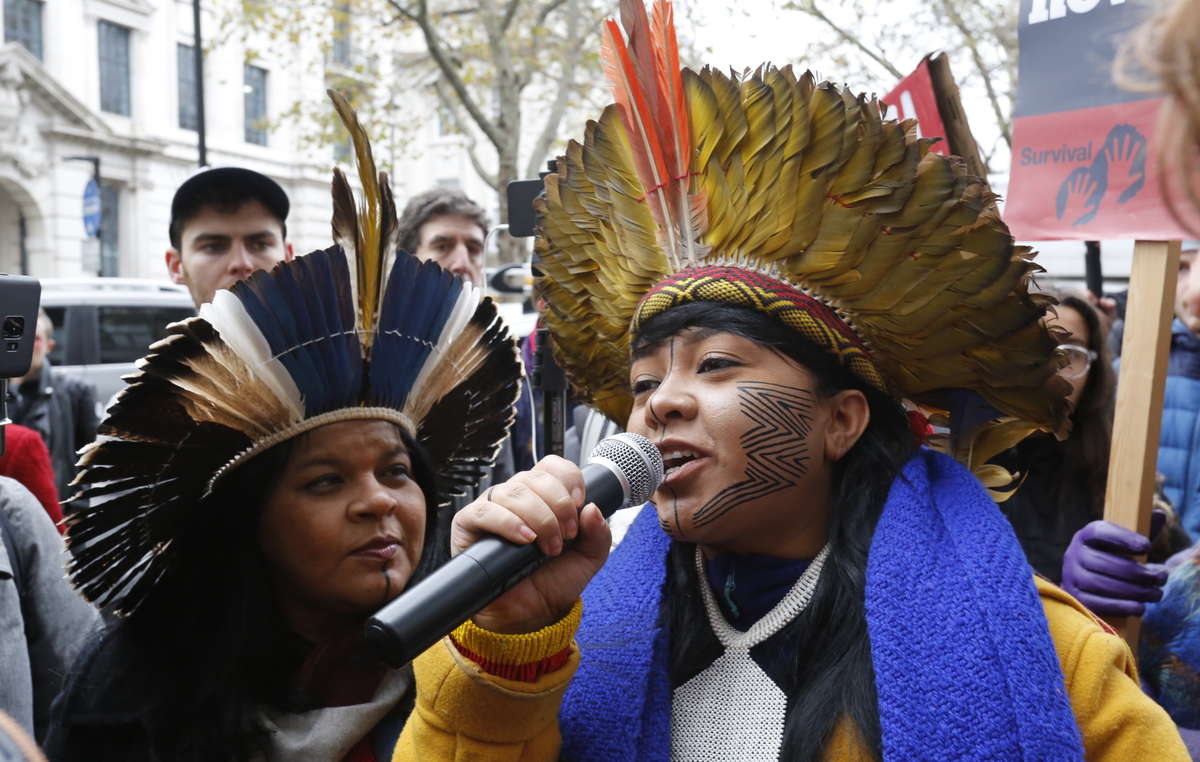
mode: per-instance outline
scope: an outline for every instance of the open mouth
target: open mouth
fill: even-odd
[[[664,477],[669,477],[692,461],[702,456],[694,451],[685,449],[675,449],[663,453],[664,473]]]

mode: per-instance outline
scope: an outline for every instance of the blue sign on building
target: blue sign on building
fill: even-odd
[[[99,185],[94,178],[88,181],[83,194],[83,223],[86,235],[92,238],[97,237],[100,229],[102,209]]]

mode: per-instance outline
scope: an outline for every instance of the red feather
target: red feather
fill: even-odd
[[[641,0],[620,0],[621,26],[611,19],[605,21],[602,50],[606,74],[612,84],[616,103],[622,107],[638,174],[645,189],[650,210],[661,228],[670,258],[686,257],[699,235],[696,222],[705,216],[697,213],[698,198],[690,194],[692,153],[690,130],[671,3],[666,0],[655,0],[652,22]]]
[[[632,142],[631,147],[648,201],[656,219],[666,228],[671,215],[666,207],[666,188],[669,178],[657,129],[652,117],[642,82],[638,79],[637,70],[626,46],[620,28],[615,21],[608,19],[605,24],[602,52],[606,73],[613,85],[616,102],[622,106]],[[653,196],[659,196],[659,203],[654,203]]]

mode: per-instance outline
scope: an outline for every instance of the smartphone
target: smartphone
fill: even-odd
[[[511,181],[506,188],[508,204],[508,233],[514,237],[530,237],[535,234],[536,222],[536,216],[533,207],[533,202],[544,190],[543,179]]]
[[[33,277],[0,274],[0,378],[11,378],[24,376],[30,368],[34,341],[36,336],[41,287],[40,281]]]

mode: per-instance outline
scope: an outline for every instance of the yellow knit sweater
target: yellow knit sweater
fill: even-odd
[[[565,626],[555,626],[520,641],[521,653],[551,654],[571,645],[571,657],[565,666],[533,683],[509,681],[484,673],[477,665],[461,656],[448,637],[414,661],[418,693],[417,703],[393,755],[394,762],[416,761],[547,762],[557,759],[561,739],[557,716],[562,696],[580,658],[571,638],[578,623],[578,606]],[[1094,762],[1189,762],[1187,751],[1167,714],[1140,690],[1133,657],[1123,640],[1105,630],[1083,606],[1057,587],[1037,577],[1036,584],[1065,679],[1065,685],[1082,735],[1087,759]],[[832,735],[824,757],[831,762],[851,762],[869,759],[853,725],[843,720]],[[472,652],[501,662],[513,652],[512,639],[473,628],[468,635]]]

